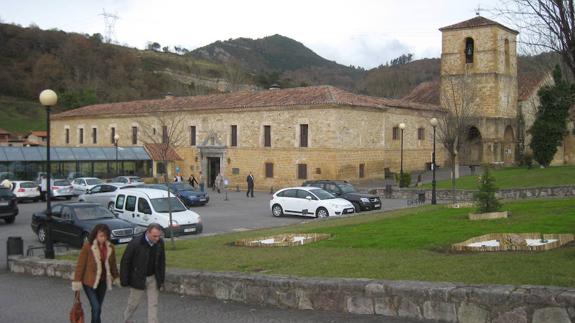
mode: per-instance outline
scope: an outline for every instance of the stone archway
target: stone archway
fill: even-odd
[[[514,164],[515,160],[515,138],[514,134],[513,129],[509,124],[505,129],[503,141],[503,149],[502,154],[505,165],[510,165]]]
[[[479,165],[482,163],[483,153],[483,147],[482,136],[480,130],[475,126],[471,126],[468,130],[464,139],[459,156],[460,165]]]

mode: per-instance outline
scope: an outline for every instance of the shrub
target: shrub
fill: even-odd
[[[399,187],[408,187],[411,183],[411,174],[406,172],[403,173],[403,178],[400,178],[400,173],[396,173],[395,176],[395,181],[399,183]]]
[[[498,190],[495,184],[495,178],[491,175],[489,167],[484,167],[484,171],[481,177],[479,177],[479,191],[474,194],[474,199],[478,207],[478,212],[481,213],[495,212],[499,210],[502,206],[495,196],[495,194]]]

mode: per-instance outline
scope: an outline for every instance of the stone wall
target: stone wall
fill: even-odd
[[[304,310],[319,310],[370,315],[378,315],[401,318],[438,320],[448,322],[479,322],[500,323],[509,322],[542,323],[546,322],[563,323],[575,322],[575,290],[567,288],[536,286],[487,285],[469,285],[440,282],[394,281],[359,279],[332,279],[300,278],[242,274],[238,273],[220,273],[180,270],[167,270],[165,289],[169,292],[187,295],[208,297],[257,305],[274,306]],[[74,269],[74,263],[70,261],[49,260],[12,256],[9,260],[9,268],[11,272],[62,278],[70,280]]]
[[[559,186],[555,187],[522,188],[510,189],[501,189],[496,193],[496,197],[500,199],[512,200],[532,198],[537,198],[556,197],[558,198],[575,196],[575,186]],[[425,194],[427,201],[431,200],[432,189],[419,189],[413,188],[401,189],[393,187],[390,194],[383,188],[370,189],[369,193],[378,195],[383,198],[400,199],[414,200],[418,198],[419,194]],[[476,190],[456,190],[456,201],[473,201],[473,195]],[[436,189],[436,196],[438,200],[452,200],[451,189]]]

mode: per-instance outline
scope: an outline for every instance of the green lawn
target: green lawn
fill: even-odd
[[[575,166],[556,166],[543,169],[539,168],[534,168],[530,169],[517,167],[497,169],[493,170],[492,173],[496,180],[496,184],[500,189],[507,188],[536,187],[542,187],[566,185],[575,185]],[[456,189],[477,189],[477,177],[482,174],[477,172],[475,176],[463,176],[456,180]],[[451,189],[451,180],[437,181],[437,188],[442,189]],[[422,187],[431,188],[431,184],[427,184]]]
[[[8,131],[13,132],[25,133],[29,131],[46,129],[46,113],[43,107],[37,102],[12,97],[0,96],[0,112],[2,116],[0,118],[0,127]]]
[[[493,232],[512,232],[573,233],[575,228],[575,199],[533,200],[505,204],[504,208],[512,213],[509,219],[474,222],[467,220],[466,215],[471,209],[449,209],[442,206],[432,206],[325,221],[314,221],[310,223],[274,229],[229,234],[177,241],[177,250],[172,251],[169,242],[166,246],[168,266],[214,271],[256,272],[277,275],[340,277],[404,280],[447,281],[471,283],[524,284],[567,286],[575,288],[575,249],[567,247],[545,252],[530,253],[524,252],[474,253],[448,253],[449,245],[477,236]],[[269,248],[232,247],[232,241],[243,238],[260,237],[282,232],[311,232],[328,233],[332,235],[330,239],[299,247]]]

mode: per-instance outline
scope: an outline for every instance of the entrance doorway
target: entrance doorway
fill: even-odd
[[[213,187],[215,180],[217,176],[220,171],[220,158],[218,157],[207,157],[207,162],[208,166],[207,168],[208,172],[207,175],[208,183],[208,187]]]

